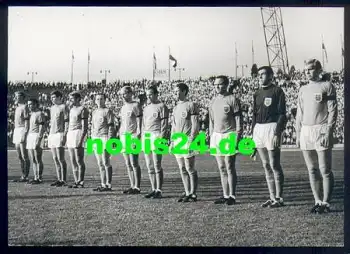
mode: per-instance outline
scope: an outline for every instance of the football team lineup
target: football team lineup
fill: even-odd
[[[197,152],[200,154],[210,153],[212,155],[219,153],[224,155],[240,153],[240,154],[248,156],[254,154],[255,144],[253,139],[246,137],[237,139],[237,134],[233,132],[228,137],[221,140],[218,147],[209,147],[206,143],[206,137],[205,133],[200,133],[192,139],[184,133],[179,132],[171,134],[171,139],[172,144],[169,148],[168,144],[167,146],[168,140],[164,138],[156,138],[152,145],[151,134],[149,133],[145,133],[143,139],[136,138],[130,133],[125,134],[125,143],[116,138],[110,138],[105,142],[100,138],[89,138],[86,142],[86,151],[89,156],[95,153],[99,154],[103,154],[105,151],[111,155],[116,155],[121,153],[130,154],[139,154],[143,152],[148,155],[152,152],[156,154],[164,155],[169,153],[174,154],[188,155],[192,152]],[[180,141],[174,144],[176,140]],[[123,150],[123,143],[125,146]]]

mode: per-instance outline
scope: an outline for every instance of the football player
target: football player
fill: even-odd
[[[310,183],[315,202],[315,206],[311,209],[310,213],[322,213],[330,211],[330,204],[334,183],[334,176],[331,168],[332,162],[333,133],[336,123],[338,111],[337,110],[336,91],[333,85],[328,81],[322,81],[321,78],[322,67],[320,62],[315,59],[306,61],[305,70],[309,83],[301,87],[299,92],[296,121],[297,145],[302,151],[306,165],[308,169]],[[321,183],[323,186],[323,197],[321,191]]]
[[[42,176],[44,167],[42,159],[43,143],[43,135],[45,131],[45,123],[46,119],[42,111],[39,110],[39,101],[36,99],[30,99],[28,102],[28,106],[30,113],[29,125],[29,129],[27,137],[27,147],[26,147],[29,151],[29,153],[32,163],[34,175],[34,179],[28,183],[32,184],[38,184],[42,183]]]
[[[232,205],[236,203],[236,198],[235,194],[236,190],[237,176],[235,164],[236,160],[236,150],[242,134],[242,115],[239,101],[234,95],[230,94],[227,89],[229,82],[228,78],[225,76],[218,76],[214,82],[215,87],[218,94],[211,102],[209,108],[209,114],[210,122],[209,120],[210,140],[210,150],[215,149],[215,152],[210,153],[216,157],[217,164],[219,169],[223,191],[223,197],[215,200],[214,204],[223,204]],[[236,146],[231,148],[232,144],[226,145],[226,149],[232,150],[224,152],[220,149],[220,142],[224,140],[230,139],[236,135],[235,143],[236,141]]]
[[[151,149],[151,153],[144,153],[146,164],[148,171],[152,190],[144,197],[156,199],[162,198],[162,187],[164,179],[163,170],[161,165],[162,159],[162,155],[154,152],[155,148],[154,143],[156,139],[165,138],[168,124],[169,111],[165,104],[159,101],[158,96],[158,91],[156,86],[151,86],[146,89],[146,94],[149,104],[144,108],[143,113],[143,118],[142,122],[143,126],[143,137],[145,137],[146,132],[150,134]]]
[[[127,169],[130,182],[130,188],[123,191],[124,194],[140,194],[141,173],[141,169],[139,163],[139,154],[127,154],[125,150],[126,148],[126,135],[129,134],[134,138],[140,139],[141,135],[142,115],[142,111],[141,107],[139,103],[133,100],[133,94],[131,86],[124,86],[120,91],[120,95],[122,96],[124,103],[120,111],[120,118],[119,137],[121,142],[123,146],[123,155]]]
[[[269,207],[273,208],[283,206],[284,204],[282,196],[283,192],[284,176],[280,162],[281,150],[281,143],[282,133],[285,127],[286,121],[286,104],[285,95],[282,89],[272,83],[274,75],[272,68],[269,66],[263,66],[258,69],[258,76],[260,88],[255,93],[253,96],[253,113],[252,122],[253,138],[256,148],[261,159],[264,170],[270,196],[268,200],[262,204],[262,207]]]
[[[57,175],[57,181],[56,181],[50,185],[53,186],[60,187],[66,185],[67,170],[67,166],[65,158],[65,146],[68,129],[69,113],[69,109],[65,103],[63,103],[63,94],[59,91],[53,91],[51,94],[51,100],[53,104],[50,110],[50,132],[48,138],[48,146],[51,150],[56,169]]]
[[[68,149],[71,161],[73,172],[74,180],[74,184],[67,187],[71,188],[83,188],[84,184],[85,170],[86,168],[84,160],[84,149],[88,128],[88,118],[89,114],[88,109],[81,105],[81,96],[79,92],[76,91],[69,94],[69,101],[71,108],[69,114],[69,129],[67,135],[67,140],[66,145]]]
[[[15,179],[14,182],[28,182],[28,179],[30,167],[30,163],[27,149],[26,148],[26,141],[29,125],[29,111],[28,106],[25,100],[25,94],[22,92],[15,92],[15,102],[17,105],[15,112],[14,126],[13,143],[15,145],[17,154],[20,161],[21,167],[22,175],[20,179]]]
[[[175,92],[178,100],[177,105],[173,108],[172,124],[171,133],[182,133],[186,135],[189,139],[186,145],[181,149],[189,149],[191,143],[195,139],[199,132],[199,110],[197,104],[188,100],[187,97],[189,90],[188,86],[184,83],[178,83],[175,89]],[[185,191],[185,192],[180,198],[177,202],[186,202],[197,201],[197,196],[196,192],[198,184],[198,176],[197,172],[195,168],[195,151],[189,151],[189,153],[183,155],[179,154],[175,154],[176,159],[178,164]]]
[[[103,144],[103,153],[101,154],[98,153],[97,149],[95,149],[95,154],[98,166],[99,166],[101,181],[101,186],[100,186],[93,190],[102,192],[111,190],[112,171],[112,167],[110,163],[110,154],[105,150],[107,142],[114,134],[114,119],[112,110],[107,108],[105,102],[106,98],[105,94],[99,93],[95,95],[95,101],[97,108],[92,115],[92,130],[91,128],[92,136],[91,134],[92,139],[100,139]]]

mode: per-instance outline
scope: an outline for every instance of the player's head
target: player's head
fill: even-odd
[[[132,101],[132,90],[131,86],[125,86],[119,91],[121,92],[119,92],[125,102],[129,102]]]
[[[320,62],[316,59],[310,59],[305,62],[305,73],[308,80],[316,81],[320,79],[320,75],[322,72],[322,66]]]
[[[188,86],[184,83],[179,83],[176,85],[175,92],[178,100],[183,100],[185,99],[187,95],[189,90]]]
[[[57,105],[62,103],[63,95],[61,92],[56,90],[56,91],[51,92],[51,100],[54,105]]]
[[[227,89],[229,82],[229,80],[227,76],[220,75],[215,78],[214,85],[216,89],[217,93],[222,94],[222,95],[227,93]]]
[[[99,109],[100,108],[101,108],[105,107],[106,97],[107,96],[103,93],[97,93],[95,96],[95,102]]]
[[[273,69],[269,66],[263,66],[258,69],[258,75],[259,85],[262,87],[267,87],[271,85],[272,83],[273,78],[274,74]]]
[[[19,91],[15,93],[15,102],[16,104],[20,104],[24,103],[25,99],[25,93],[21,91]]]
[[[39,102],[36,98],[32,98],[28,100],[28,107],[31,112],[36,111],[39,107]]]
[[[81,98],[81,94],[79,92],[75,91],[69,94],[69,102],[70,106],[76,106],[80,105]]]
[[[158,91],[156,86],[149,86],[146,91],[146,95],[148,100],[152,103],[156,103],[158,99]]]

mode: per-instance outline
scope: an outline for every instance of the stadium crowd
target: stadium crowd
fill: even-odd
[[[23,91],[30,97],[34,97],[38,98],[42,109],[47,115],[51,106],[50,93],[54,90],[60,90],[64,95],[64,99],[68,101],[68,94],[77,88],[68,83],[43,83],[9,82],[7,102],[8,110],[8,147],[12,146],[12,138],[14,126],[14,114],[16,105],[14,105],[14,93],[19,90]],[[81,86],[82,102],[89,110],[91,116],[94,106],[94,95],[98,92],[104,92],[107,96],[106,105],[111,108],[117,117],[121,107],[123,103],[118,91],[126,84],[131,85],[134,91],[135,99],[143,103],[145,100],[144,89],[154,81],[144,79],[139,81],[117,81],[106,84],[93,82],[87,86]],[[295,115],[299,88],[307,83],[306,78],[302,72],[297,71],[289,76],[279,75],[275,77],[275,82],[278,86],[282,87],[286,95],[287,111],[287,117],[288,121],[283,136],[282,145],[294,145],[296,141],[295,122]],[[199,104],[200,110],[201,131],[208,133],[209,120],[208,117],[208,104],[215,95],[215,90],[213,86],[214,77],[206,79],[201,79],[203,78],[183,80],[190,88],[189,99]],[[252,111],[253,94],[259,87],[258,80],[253,77],[244,77],[237,81],[233,78],[229,78],[231,91],[240,98],[242,107],[244,124],[244,136],[251,136],[252,132],[251,126],[252,120]],[[334,138],[334,144],[343,144],[344,140],[344,79],[342,73],[338,73],[334,72],[328,76],[336,89],[338,108],[338,118]],[[158,81],[159,97],[168,107],[171,115],[172,108],[176,105],[175,88],[175,84],[179,81]],[[46,132],[44,136],[44,147],[47,147],[47,139],[48,133]],[[120,124],[118,118],[116,117],[116,125]]]

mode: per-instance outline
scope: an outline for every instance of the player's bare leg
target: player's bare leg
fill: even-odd
[[[317,151],[319,164],[319,168],[322,176],[323,184],[323,196],[322,207],[317,211],[320,213],[325,211],[329,211],[331,196],[333,191],[334,185],[334,176],[331,168],[332,166],[332,152],[331,148],[323,151]]]
[[[275,185],[276,187],[276,202],[272,203],[270,207],[279,207],[284,205],[282,196],[283,194],[284,179],[284,175],[282,167],[280,163],[280,157],[281,153],[280,148],[276,148],[273,150],[269,150],[268,153],[270,164],[273,172]]]
[[[162,155],[160,154],[152,153],[153,160],[156,177],[156,193],[154,197],[152,198],[160,198],[162,197],[161,192],[162,194],[162,189],[164,178],[163,169],[161,165],[162,159]]]
[[[215,156],[220,174],[222,188],[223,190],[223,197],[215,201],[215,204],[222,204],[226,203],[229,198],[229,192],[228,177],[226,169],[225,160],[225,156]]]
[[[77,160],[78,168],[79,172],[78,179],[78,183],[80,187],[83,187],[84,185],[84,181],[86,166],[84,160],[84,147],[79,147],[74,149],[75,156]]]
[[[21,144],[16,144],[16,150],[18,157],[18,158],[20,161],[22,175],[20,179],[19,180],[15,180],[17,183],[17,181],[22,182],[27,182],[28,180],[29,173],[30,167],[30,162],[28,152],[26,148],[26,144],[24,143],[19,143]]]
[[[189,178],[190,187],[189,192],[189,196],[188,194],[182,202],[197,201],[197,197],[196,193],[198,185],[198,174],[195,168],[195,156],[191,156],[193,157],[183,159],[185,163],[185,168],[188,174]]]
[[[129,178],[130,182],[130,188],[122,192],[125,194],[131,194],[135,186],[135,182],[133,168],[132,168],[130,156],[127,154],[123,154],[123,155],[125,162],[128,173]]]
[[[153,155],[151,154],[144,154],[144,158],[145,158],[146,165],[148,172],[151,185],[151,189],[152,189],[150,193],[149,193],[144,197],[149,198],[150,198],[154,196],[156,191],[156,181],[157,181],[156,177],[156,173],[155,168],[153,164],[153,158],[152,160]]]
[[[58,147],[60,148],[56,148],[56,151],[57,155],[61,170],[61,177],[60,179],[63,185],[65,185],[67,181],[67,164],[65,158],[65,148],[63,147]]]
[[[42,181],[43,168],[42,155],[42,148],[38,148],[36,149],[30,149],[30,151],[33,161],[33,171],[35,172],[35,176],[34,181],[31,182],[31,184],[40,184]]]
[[[100,176],[101,185],[94,189],[92,190],[97,191],[101,191],[105,189],[106,187],[106,173],[104,163],[102,158],[103,156],[103,154],[98,154],[95,150],[95,155],[97,162],[99,168]]]
[[[179,198],[178,202],[182,202],[183,201],[185,197],[190,195],[190,187],[191,185],[188,171],[187,171],[185,163],[185,159],[183,158],[176,158],[180,171],[181,176],[185,191],[185,193]]]
[[[35,181],[38,181],[37,176],[38,175],[37,170],[38,170],[37,167],[35,158],[34,153],[34,149],[28,149],[28,151],[29,155],[33,170],[33,179],[27,183],[31,183],[30,184],[37,182]]]
[[[139,163],[139,155],[137,154],[132,154],[128,157],[130,157],[130,161],[132,169],[133,169],[134,183],[133,193],[131,194],[140,194],[141,175],[141,169]]]
[[[50,185],[52,186],[59,186],[61,182],[62,178],[62,172],[61,165],[59,161],[57,152],[56,148],[51,148],[51,151],[52,155],[56,170],[57,177],[57,181],[55,181],[55,182]]]
[[[302,150],[303,154],[306,165],[308,169],[310,184],[315,201],[315,205],[311,210],[312,213],[314,213],[322,203],[321,194],[321,176],[318,167],[317,159],[317,154],[315,150]]]
[[[78,183],[79,176],[78,175],[78,164],[77,159],[75,155],[75,148],[70,148],[68,149],[71,161],[72,169],[74,180],[74,184]]]
[[[235,204],[236,197],[235,196],[237,181],[237,174],[235,164],[236,159],[236,155],[231,155],[233,156],[225,156],[225,165],[227,173],[227,177],[228,181],[229,191],[228,196],[229,194],[229,199],[226,203],[226,204],[231,205]]]
[[[112,169],[112,168],[110,164],[110,156],[105,150],[102,155],[95,152],[97,163],[99,167],[100,172],[101,186],[93,190],[95,191],[107,191],[111,190]]]
[[[257,150],[259,154],[259,156],[262,162],[263,167],[265,171],[266,182],[267,182],[269,192],[270,196],[270,199],[266,201],[266,202],[262,204],[263,207],[267,207],[271,205],[276,199],[276,195],[275,193],[276,189],[274,177],[274,174],[270,164],[269,154],[266,148],[258,148]]]

